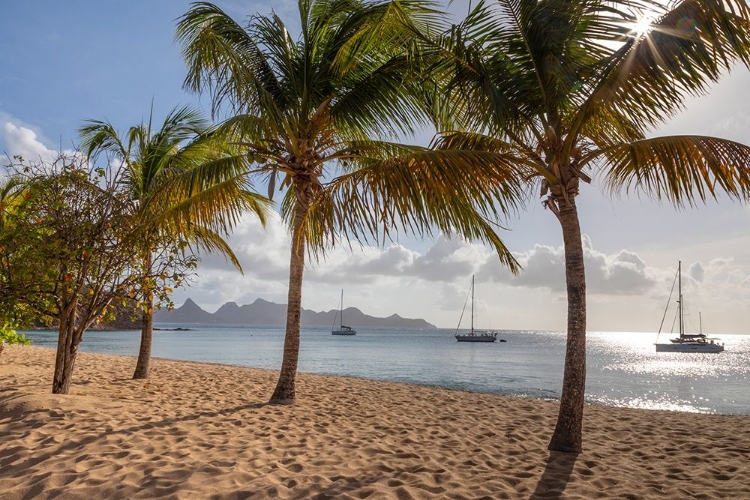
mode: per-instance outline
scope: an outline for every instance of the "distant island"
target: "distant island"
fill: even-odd
[[[209,313],[196,304],[193,300],[188,298],[182,306],[170,312],[163,310],[157,311],[154,316],[154,322],[161,323],[198,324],[207,325],[215,324],[236,325],[285,325],[287,305],[270,302],[259,298],[250,304],[240,306],[234,302],[229,302],[223,305],[214,313]],[[435,329],[435,326],[422,319],[414,319],[404,318],[396,314],[384,318],[376,317],[365,314],[358,309],[352,307],[344,309],[345,323],[353,327],[382,328]],[[317,312],[301,308],[301,326],[332,326],[338,311]]]

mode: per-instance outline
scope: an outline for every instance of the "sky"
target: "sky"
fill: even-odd
[[[48,158],[57,151],[75,149],[78,128],[87,119],[109,120],[121,132],[147,118],[153,100],[154,116],[160,119],[174,106],[191,103],[210,113],[209,100],[182,90],[186,70],[178,47],[173,41],[175,19],[188,10],[189,2],[177,0],[123,0],[107,2],[35,0],[16,2],[0,0],[0,152],[32,158]],[[609,195],[595,176],[593,185],[583,185],[578,202],[585,247],[588,290],[588,330],[593,331],[657,331],[664,311],[679,259],[682,263],[688,328],[697,328],[698,310],[702,313],[704,331],[711,333],[750,333],[750,206],[725,199],[682,210],[632,194]],[[500,267],[496,256],[485,246],[440,234],[428,239],[404,238],[378,247],[345,244],[330,251],[322,261],[307,263],[302,307],[319,311],[337,308],[341,289],[345,289],[345,304],[371,315],[422,318],[440,327],[455,328],[465,303],[472,275],[476,275],[476,324],[477,328],[565,330],[566,304],[561,230],[553,215],[532,198],[527,208],[507,222],[501,236],[525,269],[515,277]],[[244,275],[230,268],[222,257],[204,255],[197,276],[189,288],[175,292],[174,299],[178,306],[189,297],[211,313],[228,300],[247,305],[258,298],[286,303],[290,245],[288,231],[276,216],[264,227],[248,215],[229,240],[243,266]],[[711,135],[750,144],[750,71],[738,66],[704,97],[686,100],[685,109],[652,135],[683,134]],[[224,0],[215,2],[238,21],[255,12],[268,13],[272,10],[291,22],[297,10],[290,0],[262,1]],[[451,8],[456,11],[465,4],[456,1]],[[426,145],[427,136],[411,141]],[[666,322],[668,332],[672,322],[671,311]]]

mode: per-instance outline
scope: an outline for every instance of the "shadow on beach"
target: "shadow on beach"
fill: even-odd
[[[530,500],[545,499],[560,499],[566,487],[572,473],[578,455],[576,454],[557,452],[550,452],[544,471],[534,491],[530,497]]]

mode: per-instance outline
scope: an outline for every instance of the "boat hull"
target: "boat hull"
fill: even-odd
[[[655,344],[656,352],[674,352],[689,353],[693,352],[700,353],[718,353],[724,351],[724,346],[720,344],[704,343],[694,343],[686,342],[684,343]]]
[[[456,340],[459,342],[483,342],[481,343],[496,342],[498,337],[492,335],[455,335]]]
[[[346,336],[351,336],[356,335],[356,331],[354,330],[333,330],[331,335]]]

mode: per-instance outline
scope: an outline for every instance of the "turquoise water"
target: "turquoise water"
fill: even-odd
[[[331,336],[329,328],[302,328],[299,371],[343,375],[524,397],[554,399],[560,396],[566,335],[559,332],[524,331],[504,331],[499,335],[508,342],[491,344],[457,343],[449,330],[405,331],[362,329],[353,337]],[[614,406],[712,413],[750,415],[750,336],[722,335],[727,350],[721,354],[654,353],[655,334],[590,332],[587,338],[587,398],[589,402]],[[211,327],[191,325],[161,325],[166,328],[189,327],[191,331],[155,331],[152,355],[163,358],[220,363],[278,370],[281,363],[284,331],[282,327]],[[85,334],[80,351],[124,355],[137,355],[139,331],[90,332]],[[55,347],[56,332],[25,332],[38,346]]]

